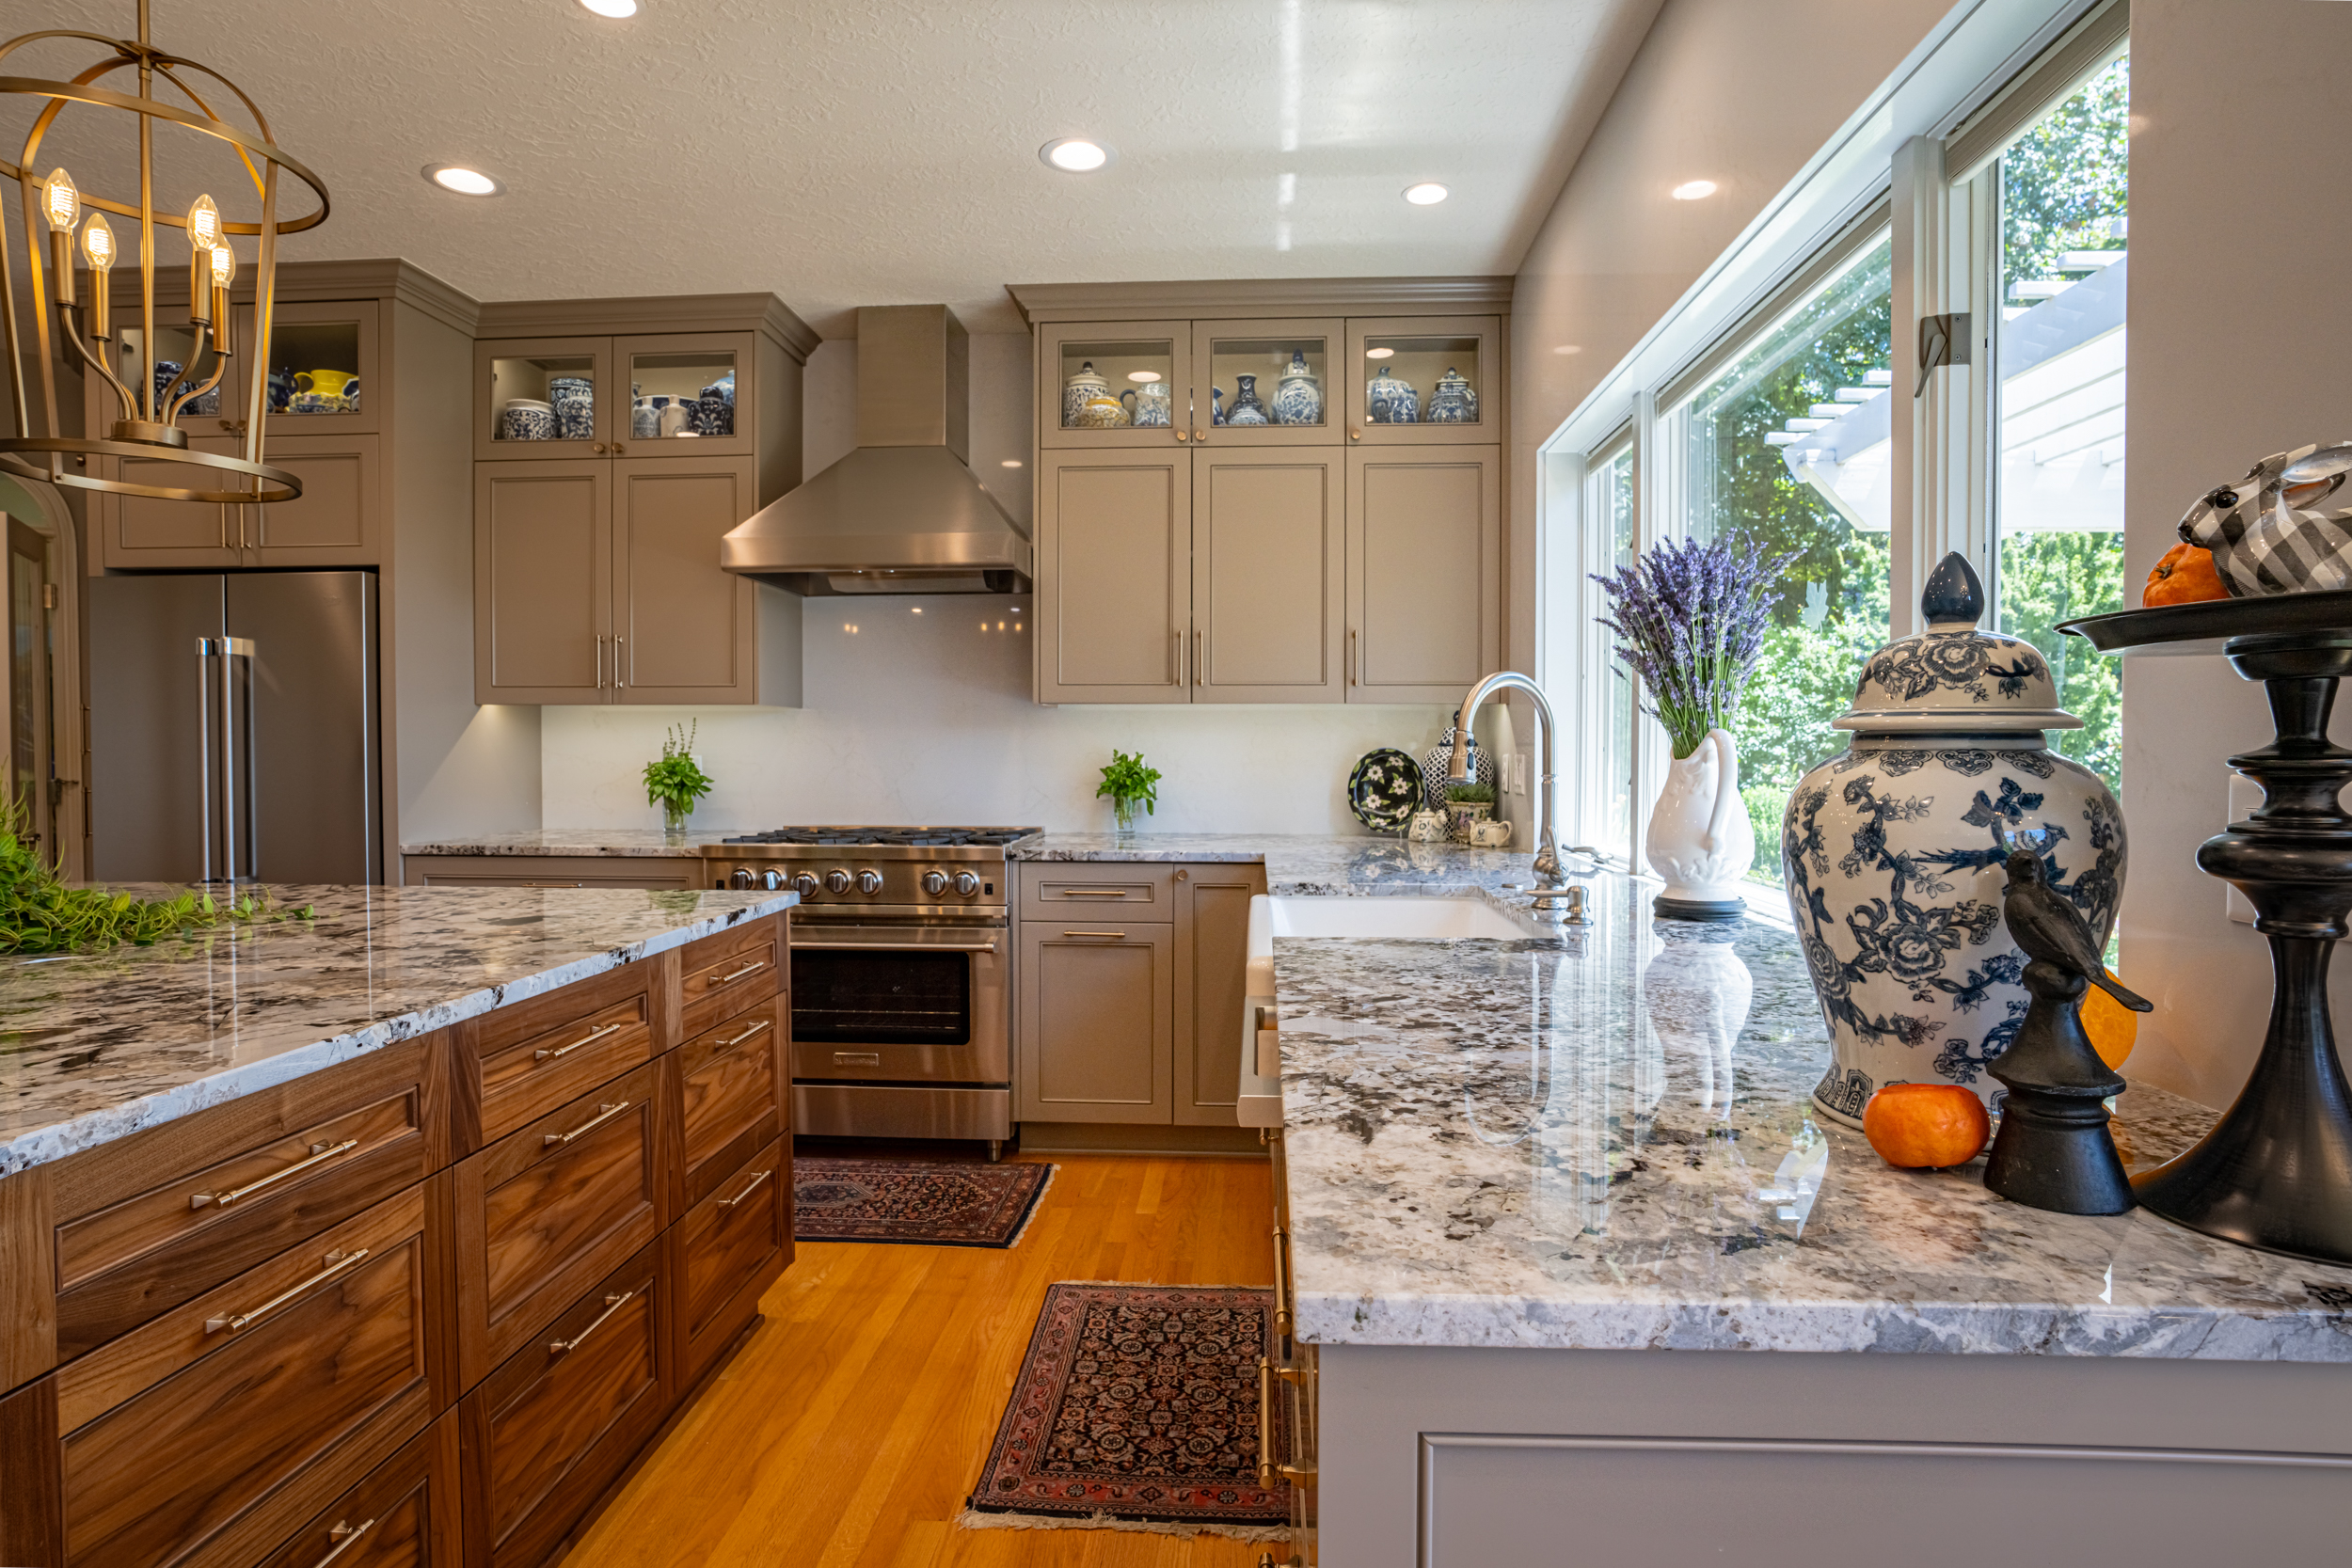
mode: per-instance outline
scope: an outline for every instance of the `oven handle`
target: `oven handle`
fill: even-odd
[[[789,944],[792,951],[826,950],[847,951],[998,953],[1000,943],[968,944],[925,943],[898,943],[879,942],[812,942],[794,938]]]

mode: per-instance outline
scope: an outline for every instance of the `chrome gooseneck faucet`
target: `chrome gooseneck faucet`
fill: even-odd
[[[1539,816],[1534,867],[1538,883],[1534,906],[1538,919],[1554,924],[1565,924],[1573,904],[1570,882],[1562,868],[1556,838],[1555,720],[1543,692],[1530,677],[1513,671],[1492,673],[1474,684],[1464,700],[1455,721],[1455,737],[1448,772],[1449,784],[1475,783],[1469,775],[1468,751],[1472,719],[1478,707],[1492,696],[1511,689],[1525,691],[1532,699],[1539,719],[1541,772],[1537,799]]]

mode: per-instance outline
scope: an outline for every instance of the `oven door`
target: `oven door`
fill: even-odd
[[[864,925],[797,921],[792,926],[790,1006],[792,1074],[796,1084],[1006,1088],[1009,1084],[1009,927],[1005,925]]]

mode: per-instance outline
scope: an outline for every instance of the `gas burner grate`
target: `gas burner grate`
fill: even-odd
[[[757,844],[818,847],[1001,847],[1009,846],[1039,830],[1021,828],[961,828],[793,827],[724,839],[725,844]]]

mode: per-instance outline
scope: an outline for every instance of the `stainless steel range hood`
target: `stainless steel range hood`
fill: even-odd
[[[722,540],[722,566],[805,594],[1016,593],[1029,590],[1035,555],[1028,535],[986,492],[968,466],[968,336],[946,306],[866,308],[858,312],[857,448],[730,531]]]

